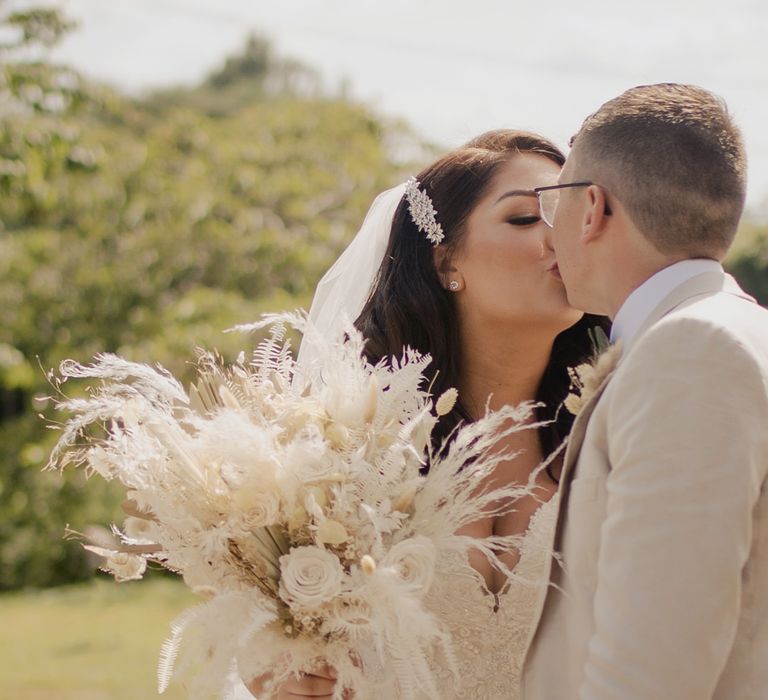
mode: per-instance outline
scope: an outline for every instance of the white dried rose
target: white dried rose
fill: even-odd
[[[290,549],[290,553],[280,557],[281,577],[279,595],[290,607],[315,608],[332,599],[340,593],[344,572],[338,558],[333,554],[321,548],[313,546],[303,546]]]
[[[237,520],[243,524],[245,528],[249,530],[274,524],[278,521],[280,513],[280,497],[275,491],[259,491],[248,489],[243,489],[235,492],[232,498],[233,511],[230,515],[231,519]]]
[[[383,559],[382,565],[394,570],[399,578],[414,589],[422,593],[426,593],[433,583],[436,558],[436,550],[431,540],[423,536],[415,536],[395,544]]]

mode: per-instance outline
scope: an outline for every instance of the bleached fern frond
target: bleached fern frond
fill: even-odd
[[[168,686],[172,677],[183,634],[188,626],[201,616],[207,604],[203,603],[195,606],[185,611],[171,623],[171,634],[163,643],[161,647],[157,673],[158,689],[159,694],[164,693]]]

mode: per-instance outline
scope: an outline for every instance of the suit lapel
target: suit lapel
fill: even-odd
[[[582,407],[575,419],[568,441],[558,491],[559,504],[557,504],[558,514],[555,530],[551,535],[551,544],[543,573],[544,581],[550,581],[556,556],[555,549],[560,528],[563,521],[562,515],[567,498],[570,481],[567,477],[568,473],[576,462],[580,448],[583,442],[590,416],[615,371],[615,367],[609,371],[595,391]],[[526,659],[530,651],[531,645],[538,629],[539,622],[550,586],[543,586],[534,605],[533,623],[529,631],[525,654]],[[615,361],[619,361],[620,357],[617,353]]]

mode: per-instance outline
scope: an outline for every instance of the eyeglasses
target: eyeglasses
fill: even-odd
[[[566,188],[592,186],[594,183],[590,181],[581,181],[579,182],[567,183],[550,186],[538,187],[533,189],[538,199],[541,219],[551,228],[553,227],[554,218],[560,197],[560,190]]]

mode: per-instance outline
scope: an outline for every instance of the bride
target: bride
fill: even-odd
[[[432,356],[428,379],[436,396],[451,387],[458,387],[460,397],[453,411],[438,424],[441,442],[457,423],[475,420],[487,410],[530,400],[541,404],[535,419],[549,421],[545,427],[514,433],[502,447],[517,452],[517,457],[500,465],[493,475],[494,484],[527,483],[531,474],[547,457],[553,457],[546,470],[537,472],[535,493],[517,503],[514,511],[474,522],[462,532],[479,538],[492,534],[525,534],[521,548],[501,555],[505,563],[521,576],[506,580],[478,551],[466,561],[441,561],[428,602],[453,639],[459,676],[455,677],[444,659],[434,658],[433,667],[442,698],[502,699],[518,697],[517,682],[540,572],[544,565],[541,545],[554,526],[558,468],[557,449],[569,431],[573,417],[560,407],[571,386],[567,367],[581,364],[593,352],[588,331],[605,320],[587,316],[569,307],[533,187],[555,184],[565,158],[555,145],[535,133],[499,129],[480,136],[428,166],[413,180],[381,195],[372,206],[359,234],[318,286],[310,315],[323,332],[338,333],[344,314],[352,318],[367,340],[366,352],[371,363],[400,354],[406,345]],[[324,667],[284,684],[276,698],[332,697],[334,670]],[[311,373],[313,360],[306,349],[299,354],[299,364]],[[248,687],[258,698],[260,681],[254,678]]]

